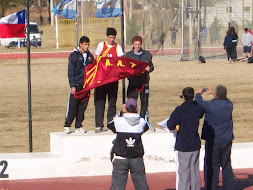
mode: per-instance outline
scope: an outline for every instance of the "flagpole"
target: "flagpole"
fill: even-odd
[[[78,45],[79,37],[79,35],[78,37],[79,33],[79,29],[78,16],[78,0],[76,0],[76,48],[79,44]]]
[[[121,0],[121,45],[124,53],[124,5],[123,0]],[[125,97],[126,99],[125,94],[125,79],[122,79],[122,95],[123,105],[125,102]]]
[[[26,29],[27,53],[27,72],[28,90],[28,112],[29,130],[29,152],[31,152],[33,151],[32,142],[32,117],[31,100],[31,77],[30,60],[30,35],[29,18],[29,0],[26,0]]]

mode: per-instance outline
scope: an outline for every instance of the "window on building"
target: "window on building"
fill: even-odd
[[[226,13],[230,12],[231,14],[232,12],[232,7],[226,7]]]
[[[250,6],[245,6],[244,9],[245,12],[250,12]]]

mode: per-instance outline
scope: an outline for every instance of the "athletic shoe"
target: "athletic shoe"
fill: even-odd
[[[64,127],[64,133],[66,134],[70,134],[71,133],[70,128],[71,127]]]
[[[101,133],[103,131],[102,127],[96,127],[95,133]]]
[[[86,133],[86,132],[81,126],[80,128],[76,128],[75,133]]]

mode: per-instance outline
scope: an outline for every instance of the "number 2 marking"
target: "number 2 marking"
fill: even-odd
[[[5,171],[8,165],[8,162],[5,160],[4,160],[0,162],[0,166],[3,166],[3,168],[1,172],[0,173],[0,178],[9,178],[9,175],[8,174],[4,174]]]

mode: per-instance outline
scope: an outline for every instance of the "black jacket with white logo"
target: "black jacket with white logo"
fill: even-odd
[[[114,152],[116,156],[120,156],[126,158],[132,158],[143,157],[144,153],[144,151],[142,143],[141,135],[149,129],[147,125],[145,120],[138,115],[140,114],[134,113],[126,113],[121,116],[118,116],[114,118],[114,120],[108,123],[107,127],[115,133],[117,133],[116,139],[114,144],[113,151]]]

